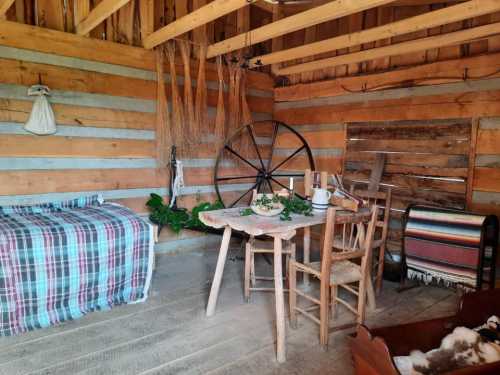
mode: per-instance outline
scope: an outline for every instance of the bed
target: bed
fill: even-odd
[[[9,336],[79,318],[89,312],[108,309],[115,305],[142,302],[147,298],[154,260],[154,239],[153,226],[127,208],[118,204],[103,202],[99,196],[90,196],[67,201],[26,206],[0,206],[0,335]]]

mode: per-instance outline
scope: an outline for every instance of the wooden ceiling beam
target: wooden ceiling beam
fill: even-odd
[[[13,4],[16,1],[14,0],[0,0],[0,18],[6,14],[8,10]]]
[[[437,10],[384,25],[360,31],[315,42],[309,44],[271,53],[264,55],[252,58],[249,63],[250,67],[255,67],[283,62],[306,57],[372,42],[379,40],[419,31],[451,23],[500,11],[500,0],[470,0],[470,1]]]
[[[289,75],[349,64],[358,63],[375,59],[422,51],[430,49],[461,44],[486,38],[496,34],[500,34],[500,22],[455,32],[428,37],[377,48],[370,49],[354,53],[337,56],[282,68],[276,72],[280,75]]]
[[[212,21],[227,14],[249,5],[256,0],[214,0],[206,5],[169,24],[158,30],[146,38],[144,42],[144,48],[151,49],[158,45]]]
[[[86,35],[103,21],[129,2],[131,0],[104,0],[98,4],[80,23],[76,25],[76,33],[80,35]]]
[[[447,4],[463,2],[468,1],[466,0],[398,0],[391,4],[393,6],[420,6],[424,5],[443,4]]]
[[[336,0],[328,3],[282,19],[272,23],[222,41],[209,46],[207,52],[207,57],[210,58],[233,51],[293,32],[302,29],[345,16],[390,3],[395,0]]]

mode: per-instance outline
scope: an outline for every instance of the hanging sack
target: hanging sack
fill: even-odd
[[[28,96],[36,96],[30,116],[24,127],[26,131],[39,135],[47,135],[56,133],[56,126],[55,117],[49,102],[46,97],[50,95],[50,90],[47,86],[41,85],[33,85],[28,90]]]

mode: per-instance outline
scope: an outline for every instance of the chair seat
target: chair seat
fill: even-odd
[[[361,270],[360,266],[348,260],[344,260],[342,261],[337,261],[333,263],[331,268],[330,283],[332,285],[336,285],[347,284],[357,282],[361,280]],[[306,265],[320,272],[320,262],[313,262]]]

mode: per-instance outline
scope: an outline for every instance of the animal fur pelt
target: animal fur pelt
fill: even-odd
[[[401,374],[406,375],[437,375],[447,372],[451,372],[464,367],[484,364],[493,362],[500,361],[500,346],[495,343],[495,339],[491,340],[478,333],[482,330],[490,330],[498,334],[498,324],[500,321],[497,317],[491,317],[485,325],[475,329],[471,329],[464,327],[458,327],[454,329],[452,333],[448,335],[443,339],[439,348],[430,351],[426,353],[416,350],[412,351],[408,357],[395,357],[394,360]]]

